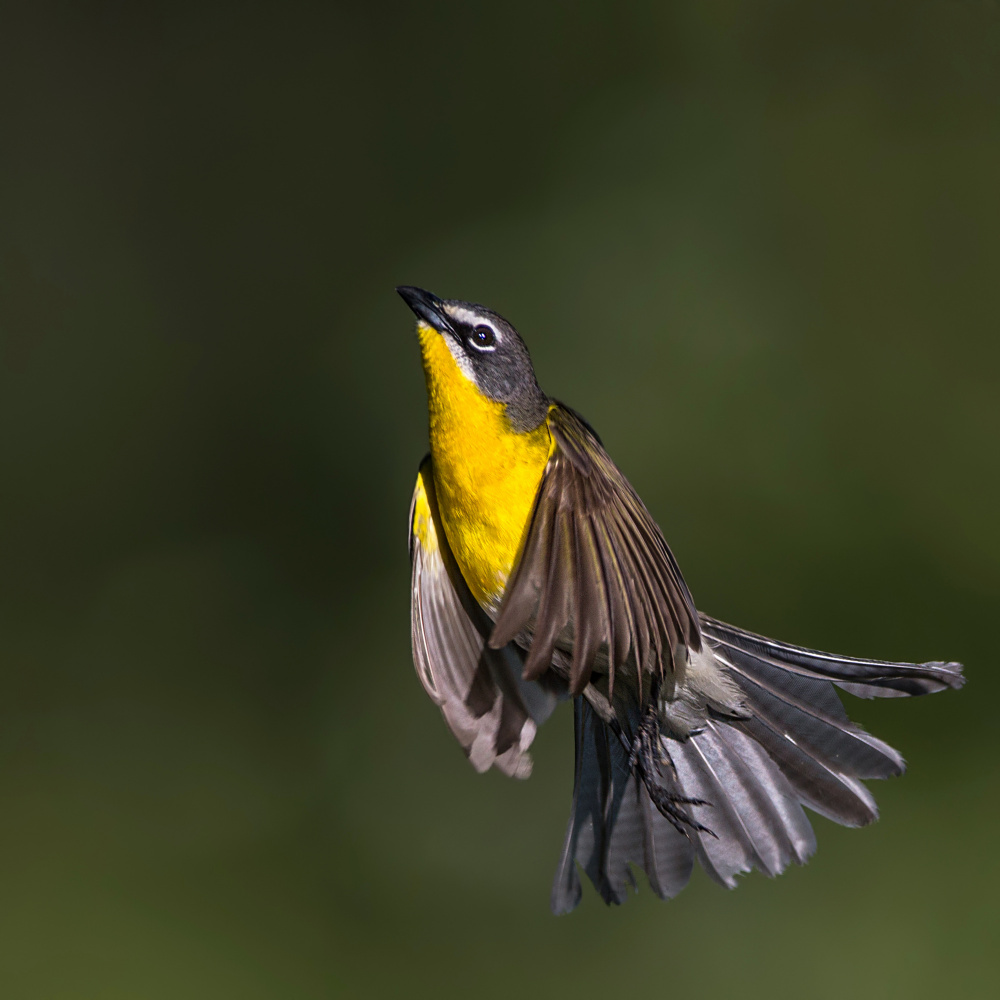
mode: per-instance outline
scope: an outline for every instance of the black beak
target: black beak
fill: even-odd
[[[452,324],[444,310],[442,300],[431,293],[416,287],[408,286],[398,286],[396,290],[413,312],[422,320],[440,332],[454,331]]]

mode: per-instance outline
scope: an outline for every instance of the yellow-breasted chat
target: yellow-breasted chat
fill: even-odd
[[[849,721],[836,689],[862,697],[918,695],[962,686],[962,667],[955,662],[899,663],[837,656],[770,640],[699,613],[660,528],[584,418],[540,390],[526,346],[512,324],[488,308],[406,286],[396,289],[415,314],[428,395],[430,453],[420,466],[409,515],[412,580],[411,621],[414,660],[418,675],[477,771],[493,767],[522,778],[532,770],[528,750],[536,731],[563,698],[574,699],[576,762],[571,817],[550,900],[556,913],[572,910],[581,896],[578,864],[607,902],[622,902],[634,882],[629,865],[640,867],[661,899],[675,896],[688,882],[696,856],[711,877],[732,888],[738,874],[756,868],[774,876],[791,862],[804,863],[816,847],[804,806],[849,827],[876,820],[877,807],[863,780],[903,773],[900,753]]]

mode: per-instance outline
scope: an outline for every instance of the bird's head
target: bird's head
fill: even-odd
[[[495,312],[482,306],[458,300],[443,300],[424,290],[409,286],[399,286],[397,291],[417,317],[425,370],[430,384],[444,375],[442,368],[453,366],[483,397],[504,405],[506,416],[513,430],[524,433],[537,427],[546,418],[548,402],[537,383],[528,351],[520,336],[511,324]]]

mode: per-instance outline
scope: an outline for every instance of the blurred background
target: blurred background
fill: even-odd
[[[370,4],[7,5],[0,33],[0,988],[3,998],[255,998],[678,995],[764,997],[993,996],[1000,970],[996,628],[1000,585],[1000,11],[996,2]],[[424,391],[411,315],[392,290],[399,282],[489,304],[513,319],[531,347],[542,387],[585,413],[662,525],[702,609],[758,632],[853,655],[965,661],[967,689],[919,701],[850,702],[852,714],[908,757],[908,776],[875,787],[884,818],[860,832],[815,819],[820,848],[811,864],[771,882],[756,872],[728,893],[702,875],[668,905],[647,890],[613,911],[590,890],[571,917],[550,917],[547,900],[572,792],[572,713],[564,707],[539,735],[530,782],[474,774],[415,678],[410,657],[405,513],[427,436]]]

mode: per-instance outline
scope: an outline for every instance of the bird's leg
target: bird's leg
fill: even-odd
[[[632,743],[630,758],[634,758],[633,768],[643,781],[652,801],[659,811],[678,831],[688,837],[691,830],[715,836],[713,831],[693,818],[682,806],[709,806],[708,801],[676,794],[663,785],[660,780],[660,768],[664,764],[672,769],[673,765],[664,752],[660,738],[658,721],[654,708],[652,712],[646,714]]]
[[[651,684],[650,700],[643,714],[635,735],[630,739],[626,736],[617,722],[613,722],[613,729],[627,751],[630,770],[641,778],[652,801],[658,810],[679,832],[689,838],[691,830],[716,836],[712,830],[692,818],[682,806],[711,806],[709,802],[676,794],[664,786],[660,780],[661,766],[665,764],[672,769],[673,765],[664,750],[660,735],[658,701],[659,687],[658,678],[654,678]]]

